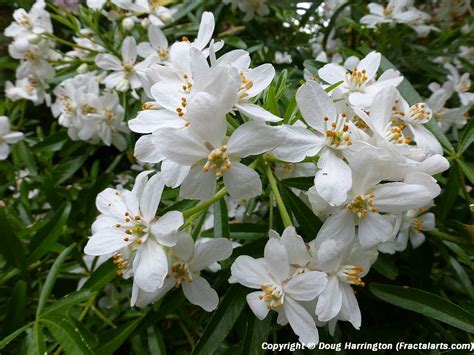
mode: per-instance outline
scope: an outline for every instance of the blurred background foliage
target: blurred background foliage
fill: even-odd
[[[111,147],[95,146],[69,140],[65,130],[56,123],[47,107],[1,100],[0,114],[7,113],[16,128],[26,133],[26,139],[15,146],[10,159],[0,162],[0,291],[0,334],[2,353],[75,353],[79,354],[138,353],[254,354],[262,352],[259,345],[266,340],[282,343],[297,340],[293,334],[277,326],[274,319],[257,320],[246,305],[244,288],[227,283],[231,262],[240,254],[259,256],[265,242],[269,213],[274,213],[274,229],[283,229],[277,210],[253,212],[258,201],[268,201],[268,191],[247,206],[248,217],[254,224],[228,224],[226,204],[218,203],[211,208],[215,218],[214,226],[202,235],[228,235],[242,243],[211,282],[222,298],[217,312],[209,314],[186,302],[181,292],[170,292],[163,300],[143,310],[129,308],[130,282],[116,277],[113,263],[107,262],[98,267],[84,261],[82,250],[96,215],[95,196],[106,187],[118,184],[128,187],[137,172],[133,168],[133,138],[128,150],[122,153]],[[398,255],[382,255],[364,281],[368,287],[357,289],[357,295],[363,317],[361,331],[356,331],[350,324],[339,323],[334,339],[321,327],[320,336],[323,342],[473,342],[474,291],[472,285],[474,265],[474,235],[471,187],[474,183],[473,148],[469,145],[474,139],[474,125],[471,119],[457,139],[447,133],[452,143],[444,146],[452,169],[437,177],[444,191],[436,201],[437,230],[427,234],[427,242],[415,250],[409,248]],[[372,31],[360,26],[359,19],[367,13],[365,1],[350,1],[328,19],[319,10],[323,2],[268,1],[272,14],[243,23],[241,13],[217,0],[187,0],[176,23],[165,28],[165,34],[174,39],[195,34],[200,14],[205,10],[213,11],[216,18],[216,34],[228,44],[224,50],[243,48],[251,53],[254,65],[265,62],[274,63],[280,73],[263,97],[264,106],[281,115],[294,115],[294,93],[302,81],[304,67],[314,74],[321,63],[315,61],[311,45],[319,35],[326,44],[332,30],[342,41],[337,50],[345,56],[362,55],[370,48],[381,52],[406,78],[422,97],[429,97],[428,84],[434,81],[444,83],[447,72],[434,58],[454,55],[461,45],[474,47],[474,32],[462,33],[460,28],[467,23],[474,27],[474,17],[454,18],[449,24],[421,39],[407,26],[384,26]],[[307,241],[313,238],[321,223],[288,187],[307,189],[312,184],[303,178],[280,182],[285,201],[299,225],[299,231]],[[4,90],[5,81],[13,79],[17,63],[8,56],[8,39],[0,34],[0,91]],[[0,33],[10,23],[13,10],[19,7],[30,8],[32,0],[12,1],[0,0]],[[293,63],[275,64],[276,51],[290,53]],[[65,27],[53,20],[55,34],[60,37],[71,35]],[[177,196],[177,191],[168,189],[161,210],[170,206],[169,200]],[[436,4],[426,1],[417,3],[427,12],[433,12]],[[409,84],[402,93],[407,100],[416,100]],[[183,210],[193,205],[192,201],[180,201],[173,208]],[[467,61],[462,63],[465,71],[474,76],[474,64]],[[139,107],[129,107],[127,119],[133,118]],[[195,230],[201,228],[202,216],[192,223]],[[83,287],[76,291],[81,278],[87,278]]]

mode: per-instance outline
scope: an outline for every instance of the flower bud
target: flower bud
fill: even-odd
[[[121,80],[116,87],[117,91],[124,92],[128,90],[129,88],[129,83],[128,79],[125,78]]]
[[[79,31],[80,34],[87,37],[88,36],[89,36],[93,35],[93,31],[91,29],[87,28],[84,28]]]
[[[37,44],[41,41],[42,37],[36,34],[31,34],[27,36],[27,41],[31,44]]]
[[[148,28],[151,23],[149,19],[150,18],[145,17],[147,18],[145,18],[141,20],[141,24],[143,28]]]
[[[172,22],[172,17],[170,13],[166,12],[162,13],[157,16],[166,24],[170,24],[168,23]]]
[[[130,31],[134,26],[134,21],[130,18],[124,18],[122,21],[122,26],[125,30]]]
[[[81,64],[77,69],[77,71],[79,74],[83,74],[87,72],[89,67],[87,63],[85,63]]]

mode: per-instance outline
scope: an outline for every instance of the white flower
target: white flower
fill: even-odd
[[[359,63],[352,72],[339,65],[333,63],[327,64],[318,71],[318,76],[328,84],[332,85],[342,81],[342,84],[337,87],[336,90],[346,95],[350,104],[355,107],[364,108],[370,106],[376,94],[384,88],[391,86],[396,87],[402,82],[403,78],[398,72],[391,69],[385,71],[376,81],[375,78],[380,65],[381,57],[380,53],[375,52],[371,52],[363,59]]]
[[[426,208],[421,208],[417,209],[412,209],[403,214],[400,230],[395,240],[383,243],[378,247],[379,251],[386,253],[392,253],[404,251],[407,247],[409,239],[410,240],[412,247],[416,248],[423,244],[426,238],[423,232],[435,229],[435,215],[430,212],[426,213]]]
[[[51,50],[52,42],[44,40],[35,45],[30,45],[26,47],[20,47],[15,44],[15,42],[9,45],[9,53],[13,58],[21,60],[20,64],[16,70],[16,75],[17,79],[21,79],[32,76],[44,79],[51,79],[54,77],[55,71],[52,65],[47,60],[58,56]]]
[[[130,88],[134,94],[135,90],[141,87],[141,81],[137,75],[137,71],[147,68],[151,63],[147,61],[136,63],[137,57],[137,51],[136,42],[133,37],[129,36],[124,39],[121,49],[122,60],[113,55],[107,53],[97,55],[95,59],[96,66],[108,71],[113,71],[103,81],[108,89],[116,89],[123,92],[128,91]]]
[[[463,106],[456,108],[445,108],[446,103],[452,95],[452,90],[445,86],[439,87],[436,85],[430,85],[430,87],[434,89],[433,93],[427,101],[427,103],[432,110],[434,119],[441,128],[443,132],[447,132],[452,126],[455,132],[456,131],[461,128],[467,123],[467,119],[466,115],[470,108],[469,106]]]
[[[231,268],[231,277],[228,282],[239,283],[249,288],[260,289],[247,295],[247,302],[257,318],[264,319],[270,310],[278,311],[278,323],[283,325],[289,323],[295,334],[299,336],[299,341],[305,344],[310,342],[317,343],[319,339],[317,329],[313,318],[299,302],[313,300],[326,287],[327,279],[324,273],[316,271],[306,271],[292,276],[290,269],[290,262],[288,253],[284,245],[276,238],[270,238],[265,247],[263,259],[255,259],[249,256],[240,256],[236,259]]]
[[[23,133],[19,132],[11,131],[10,126],[9,118],[6,116],[0,116],[0,160],[5,160],[8,156],[10,152],[10,148],[9,145],[12,145],[20,141],[24,137]]]
[[[159,218],[155,216],[164,186],[161,176],[156,174],[148,180],[148,172],[144,172],[138,175],[132,191],[125,190],[121,191],[109,188],[105,190],[97,196],[96,204],[98,209],[101,213],[94,223],[92,229],[93,233],[84,250],[87,255],[100,255],[114,253],[114,261],[118,268],[120,276],[133,270],[134,281],[139,288],[147,292],[153,292],[162,286],[168,271],[168,262],[165,247],[170,247],[176,245],[178,228],[183,224],[183,215],[177,211],[168,212]]]
[[[319,231],[315,243],[316,256],[319,262],[328,265],[337,261],[338,257],[349,247],[357,235],[360,245],[366,249],[373,248],[394,238],[399,230],[402,212],[421,207],[427,204],[441,192],[436,180],[427,174],[419,172],[411,172],[405,175],[404,182],[396,182],[380,183],[384,174],[390,174],[390,167],[386,167],[384,163],[378,166],[367,156],[359,157],[361,164],[358,170],[353,168],[353,181],[352,188],[348,194],[348,199],[337,208],[324,207],[324,203],[313,186],[309,191],[309,197],[313,208],[317,213],[325,208],[330,214]]]
[[[178,232],[177,244],[171,249],[170,264],[170,269],[163,284],[156,292],[150,293],[144,292],[135,287],[132,296],[131,304],[143,307],[152,302],[162,297],[170,290],[174,287],[183,289],[184,294],[191,303],[201,307],[208,312],[212,311],[217,307],[219,299],[218,294],[200,274],[200,272],[209,266],[219,261],[229,258],[232,253],[232,243],[228,240],[224,238],[216,238],[203,243],[194,242],[191,236],[184,232]]]
[[[336,258],[336,262],[332,262],[327,264],[323,262],[317,262],[322,271],[326,272],[328,281],[324,289],[318,297],[315,312],[319,321],[324,322],[341,320],[350,322],[358,330],[361,324],[361,315],[357,300],[351,286],[364,286],[362,279],[368,272],[372,264],[377,258],[378,254],[376,250],[366,250],[362,248],[356,242],[354,245],[345,252],[340,254]],[[310,245],[313,252],[316,253],[313,241]]]
[[[275,53],[275,62],[278,64],[288,64],[292,63],[292,59],[291,55],[287,52],[283,52],[277,51]]]
[[[470,106],[474,104],[474,93],[468,91],[471,89],[471,82],[469,73],[465,73],[462,75],[460,75],[456,68],[450,64],[445,64],[444,67],[451,73],[447,77],[449,81],[452,85],[452,90],[458,94],[460,100],[462,105],[466,106]]]
[[[267,16],[270,12],[268,5],[266,4],[266,0],[224,0],[224,3],[227,4],[231,3],[234,10],[237,6],[245,15],[242,21],[249,21],[254,18],[255,14],[262,16]]]
[[[352,181],[351,170],[344,160],[345,151],[352,146],[351,130],[358,129],[353,125],[351,125],[345,113],[337,113],[336,107],[329,96],[319,84],[313,81],[307,81],[298,91],[296,95],[298,106],[306,122],[312,130],[297,125],[280,127],[284,138],[280,145],[273,151],[278,159],[288,162],[300,162],[306,157],[310,157],[319,154],[319,159],[317,165],[319,169],[315,177],[315,185],[319,194],[331,205],[337,205],[346,200],[347,192],[351,187]]]
[[[170,53],[169,54],[168,42],[166,37],[162,31],[160,30],[158,26],[150,25],[148,28],[148,36],[149,42],[143,42],[138,44],[137,51],[138,55],[143,58],[148,59],[154,62],[160,63],[164,63],[168,62]]]
[[[274,148],[279,142],[279,132],[266,125],[249,122],[236,129],[227,141],[226,136],[226,130],[227,124],[223,113],[215,99],[211,95],[201,92],[188,105],[193,105],[189,129],[164,129],[158,132],[159,139],[154,143],[166,158],[180,165],[192,167],[182,184],[180,191],[181,197],[205,200],[211,197],[215,193],[217,179],[222,176],[223,181],[231,196],[237,199],[248,199],[261,194],[261,183],[258,173],[238,161],[248,156],[261,154]]]
[[[5,82],[5,96],[11,100],[16,101],[23,99],[31,101],[36,105],[38,105],[44,102],[49,106],[51,99],[49,94],[45,90],[45,84],[40,80],[36,79],[32,76],[24,78],[15,81],[15,84],[9,81]]]
[[[27,45],[28,38],[31,38],[31,35],[40,35],[44,33],[52,33],[52,26],[49,13],[45,10],[46,4],[44,0],[37,0],[28,13],[23,9],[18,9],[13,12],[13,17],[15,21],[5,29],[4,34],[7,37],[13,37],[18,42],[23,42],[23,45]]]
[[[137,0],[112,0],[112,3],[121,8],[132,12],[137,15],[147,14],[149,19],[152,24],[161,27],[168,23],[172,21],[173,10],[171,10],[161,5],[161,1]]]

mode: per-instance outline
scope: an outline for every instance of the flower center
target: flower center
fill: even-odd
[[[294,164],[290,163],[284,163],[283,166],[283,172],[288,174],[294,172],[295,168]]]
[[[413,228],[417,230],[418,231],[423,231],[424,227],[424,224],[422,220],[423,219],[417,218],[413,220],[411,224]]]
[[[88,114],[95,113],[97,112],[96,108],[93,107],[87,104],[86,104],[82,106],[81,109],[82,114],[86,115]]]
[[[384,16],[388,17],[392,15],[393,11],[393,8],[390,6],[386,6],[383,11]]]
[[[134,72],[134,68],[133,63],[127,61],[123,61],[123,63],[122,67],[124,72],[128,74],[132,74]]]
[[[471,87],[471,85],[470,80],[461,80],[458,85],[459,90],[465,92],[469,91]]]
[[[363,267],[359,265],[355,266],[351,265],[345,265],[337,272],[337,276],[338,276],[340,280],[353,285],[364,286],[365,286],[365,284],[362,280],[359,274],[363,272]]]
[[[348,85],[352,90],[352,91],[356,91],[363,92],[368,81],[368,77],[366,75],[366,69],[359,70],[355,67],[354,70],[351,74],[348,70],[346,73],[346,81]]]
[[[267,303],[267,309],[276,309],[282,306],[284,302],[284,293],[281,286],[278,286],[270,284],[262,284],[260,287],[264,294],[259,296],[259,299]]]
[[[117,269],[116,274],[119,276],[123,276],[124,272],[128,267],[128,263],[122,255],[123,254],[118,253],[114,255],[113,254],[112,259],[113,263],[116,265]]]
[[[326,126],[329,119],[328,117],[324,117],[324,126],[326,141],[326,145],[332,148],[337,149],[343,149],[348,147],[352,145],[349,130],[349,126],[347,123],[347,117],[345,113],[341,113],[337,118],[335,122],[332,123],[330,127]]]
[[[114,115],[113,111],[109,108],[108,107],[104,109],[104,118],[108,124],[113,124],[114,119]]]
[[[169,56],[169,50],[165,48],[159,48],[157,51],[158,56],[163,60],[167,59]]]
[[[203,169],[204,172],[208,172],[210,168],[210,170],[214,171],[216,176],[220,177],[224,171],[229,169],[232,165],[229,159],[226,145],[221,147],[216,149],[212,150],[208,156],[207,160],[208,160]]]
[[[375,196],[374,192],[367,195],[359,195],[354,198],[349,204],[345,207],[350,210],[360,218],[364,219],[369,211],[374,213],[378,211],[373,205],[373,200]]]
[[[183,282],[186,282],[191,283],[192,281],[192,276],[189,270],[187,263],[183,262],[175,262],[171,268],[171,270],[174,274],[176,281],[176,288],[179,288]]]

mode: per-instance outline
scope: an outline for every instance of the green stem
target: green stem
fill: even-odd
[[[436,230],[432,230],[428,232],[428,233],[433,236],[440,238],[440,239],[449,241],[462,245],[470,245],[472,244],[469,240],[457,236],[453,236],[443,232]]]
[[[276,201],[285,228],[293,225],[292,221],[285,206],[277,185],[277,183],[269,164],[265,161],[265,172],[269,181],[270,185]]]
[[[209,207],[214,203],[222,198],[227,194],[227,190],[226,187],[224,187],[218,191],[212,198],[206,201],[199,204],[198,205],[183,212],[183,216],[186,218],[191,216]]]

